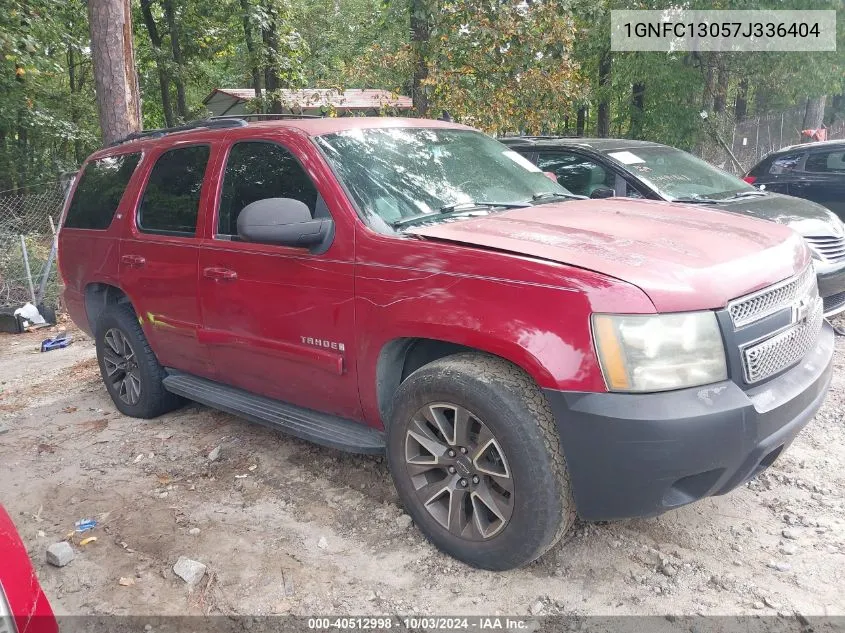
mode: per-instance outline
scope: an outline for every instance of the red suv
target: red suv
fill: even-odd
[[[77,325],[94,335],[103,381],[120,412],[145,419],[170,411],[188,398],[324,445],[364,453],[385,452],[400,498],[416,524],[436,546],[471,565],[504,570],[535,560],[565,533],[578,513],[585,521],[650,515],[732,489],[771,464],[819,408],[830,381],[834,335],[824,319],[808,249],[797,233],[773,223],[667,203],[631,199],[576,200],[530,162],[477,130],[445,122],[380,118],[325,118],[248,123],[241,119],[215,119],[183,129],[148,133],[96,153],[86,161],[67,205],[60,235],[60,261],[67,309]]]

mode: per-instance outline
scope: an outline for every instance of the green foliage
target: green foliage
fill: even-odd
[[[726,133],[732,127],[736,97],[746,95],[748,116],[802,105],[810,97],[845,93],[845,14],[841,0],[790,0],[789,9],[838,9],[838,52],[828,53],[610,53],[609,18],[612,8],[665,8],[665,0],[251,0],[171,0],[180,60],[175,58],[164,0],[152,0],[150,7],[162,41],[160,49],[152,46],[138,0],[133,3],[134,36],[145,128],[165,125],[160,71],[164,71],[171,108],[176,109],[178,82],[183,88],[187,119],[206,115],[203,100],[215,87],[261,87],[273,80],[280,87],[382,88],[410,96],[415,75],[429,103],[431,117],[447,110],[455,119],[495,133],[550,133],[574,131],[577,111],[584,113],[586,134],[596,133],[599,104],[606,105],[611,136],[637,135],[691,149],[710,135],[698,114],[705,109]],[[0,190],[54,178],[59,171],[72,169],[99,144],[85,0],[6,0],[0,19]],[[684,6],[709,9],[784,8],[782,0],[685,0]],[[412,41],[413,27],[423,21],[430,35],[427,41]],[[270,98],[255,107],[269,109]]]
[[[0,191],[46,179],[54,179],[58,172],[76,167],[79,156],[83,156],[95,146],[98,135],[96,114],[93,104],[93,80],[88,53],[87,22],[85,18],[85,6],[83,0],[70,0],[61,4],[45,0],[9,0],[0,14]],[[73,71],[73,87],[70,82],[71,66]]]
[[[476,0],[450,0],[442,3],[440,13],[435,22],[430,74],[426,82],[431,89],[431,100],[435,110],[441,109],[467,123],[495,133],[523,132],[534,133],[558,131],[564,127],[566,119],[574,114],[573,105],[583,92],[582,80],[572,55],[576,32],[575,22],[567,10],[568,5],[562,0],[549,0],[528,4],[520,1]]]

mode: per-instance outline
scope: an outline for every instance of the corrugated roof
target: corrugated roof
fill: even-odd
[[[299,90],[281,89],[282,105],[287,108],[318,108],[331,106],[341,109],[366,109],[379,108],[385,106],[403,109],[410,109],[412,105],[411,97],[395,95],[389,91],[378,89],[353,89],[342,91],[331,89],[303,89]],[[217,88],[203,102],[208,103],[216,94],[221,93],[241,101],[252,100],[255,96],[254,90],[250,88]]]

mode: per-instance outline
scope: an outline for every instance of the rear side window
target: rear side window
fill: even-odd
[[[141,153],[131,153],[91,161],[85,167],[68,209],[64,226],[70,228],[104,230],[109,227],[131,177],[140,160]]]
[[[826,173],[845,173],[845,150],[838,150],[840,151],[810,154],[807,159],[805,165],[805,171],[809,172]]]
[[[791,172],[796,170],[804,154],[798,153],[800,154],[789,154],[779,157],[773,161],[769,169],[769,173],[775,175]]]
[[[210,151],[207,145],[173,149],[162,154],[156,162],[150,174],[142,200],[138,210],[137,221],[138,227],[145,232],[186,235],[196,235],[196,229],[201,189]]]
[[[292,198],[305,203],[309,208],[313,218],[318,202],[318,193],[314,183],[293,155],[282,146],[267,142],[242,142],[234,145],[230,152],[226,167],[217,230],[218,235],[237,236],[237,218],[241,210],[250,203],[267,198]]]

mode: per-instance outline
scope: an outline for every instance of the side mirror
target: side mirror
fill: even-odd
[[[604,186],[600,186],[593,190],[589,197],[593,199],[601,199],[613,197],[615,196],[615,192],[612,188]]]
[[[238,236],[244,241],[296,247],[309,248],[316,253],[325,252],[330,244],[334,234],[334,222],[330,219],[312,219],[311,212],[305,203],[295,199],[285,198],[269,198],[256,201],[244,207],[238,216],[237,223]]]

